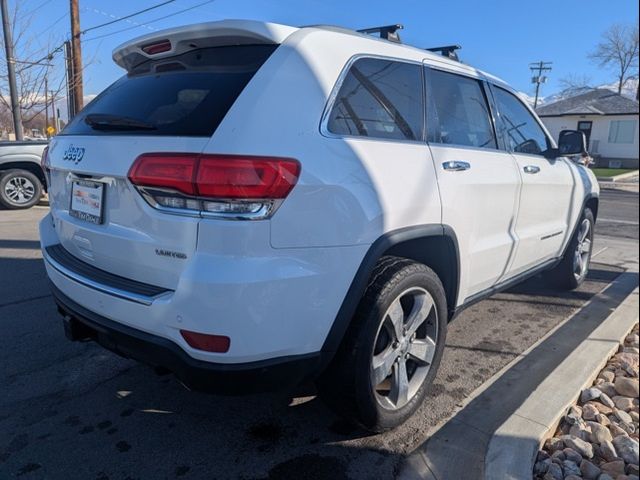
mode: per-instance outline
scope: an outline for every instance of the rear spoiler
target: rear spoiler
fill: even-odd
[[[113,60],[121,67],[129,71],[139,64],[152,58],[157,59],[175,56],[191,50],[210,47],[234,45],[279,44],[299,28],[266,22],[239,20],[222,20],[224,21],[211,22],[173,28],[151,33],[120,45],[113,52]]]

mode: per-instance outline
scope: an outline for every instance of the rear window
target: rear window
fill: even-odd
[[[360,136],[396,140],[422,140],[423,122],[423,93],[421,68],[419,65],[371,58],[364,58],[358,60],[352,65],[341,86],[328,119],[327,127],[329,132],[339,135]]]
[[[146,61],[118,80],[87,105],[69,124],[63,131],[62,135],[127,135],[186,136],[211,136],[246,85],[278,46],[272,45],[248,45],[219,47],[196,50],[158,61]]]

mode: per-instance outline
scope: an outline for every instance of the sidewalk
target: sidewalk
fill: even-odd
[[[638,255],[637,242],[604,238],[597,261],[604,264],[624,266],[627,270],[582,308],[522,354],[476,391],[456,414],[408,457],[399,474],[399,479],[448,479],[521,478],[522,470],[516,475],[505,473],[523,468],[531,474],[534,458],[542,438],[549,430],[553,431],[565,408],[576,398],[582,387],[607,359],[606,354],[620,338],[612,338],[620,332],[623,336],[637,320]],[[626,314],[614,316],[610,314],[635,291],[625,306]],[[509,451],[510,446],[517,447]]]

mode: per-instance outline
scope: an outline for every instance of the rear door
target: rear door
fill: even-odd
[[[63,247],[78,258],[100,269],[131,279],[171,289],[175,288],[181,273],[196,248],[200,212],[185,210],[182,214],[168,213],[157,207],[159,201],[176,202],[169,190],[166,197],[144,197],[127,178],[131,166],[139,155],[152,152],[198,154],[203,150],[226,114],[253,76],[275,49],[274,45],[241,45],[194,50],[158,61],[144,60],[112,85],[84,108],[52,143],[49,151],[51,208],[57,234]]]
[[[570,208],[574,185],[573,177],[569,166],[563,158],[546,159],[544,155],[545,151],[553,145],[546,133],[534,115],[519,98],[501,87],[492,87],[497,107],[499,119],[498,124],[507,147],[516,161],[523,184],[520,196],[518,217],[515,227],[515,232],[518,238],[518,246],[507,276],[514,276],[558,256],[568,231]]]
[[[515,246],[515,241],[511,231],[514,224],[521,180],[513,157],[507,151],[499,150],[487,94],[482,81],[474,78],[427,67],[427,118],[428,140],[435,164],[442,203],[442,215],[443,223],[452,227],[457,234],[461,255],[460,299],[463,300],[494,285],[503,275]]]

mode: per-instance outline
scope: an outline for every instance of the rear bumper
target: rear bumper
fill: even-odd
[[[72,340],[93,340],[105,348],[125,357],[130,358],[151,366],[169,370],[190,389],[221,394],[244,394],[286,389],[312,379],[320,372],[324,364],[321,352],[239,364],[226,364],[212,363],[195,359],[186,354],[178,345],[167,339],[135,329],[108,319],[79,305],[65,295],[51,283],[53,295],[63,319],[66,334]]]

